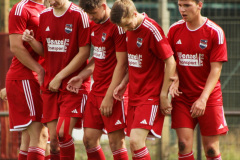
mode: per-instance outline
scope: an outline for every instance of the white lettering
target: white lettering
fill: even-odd
[[[204,54],[197,53],[193,55],[191,54],[182,54],[182,52],[177,52],[179,59],[179,65],[184,66],[194,66],[196,67],[203,66]]]

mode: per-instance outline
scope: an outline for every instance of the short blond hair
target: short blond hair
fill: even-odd
[[[135,10],[136,12],[137,10],[132,0],[116,0],[113,5],[111,11],[110,15],[110,19],[113,23],[120,24],[123,17],[124,18],[125,18],[133,16]]]

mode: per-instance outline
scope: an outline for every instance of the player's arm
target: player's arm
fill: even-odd
[[[170,77],[170,78],[172,81],[172,83],[169,89],[169,94],[171,97],[172,98],[176,97],[174,96],[178,96],[183,93],[179,91],[179,79],[177,69],[174,75],[174,77]]]
[[[207,101],[209,97],[216,85],[219,79],[221,74],[222,66],[223,62],[212,62],[210,63],[211,67],[210,73],[207,79],[206,84],[203,90],[203,91],[200,96],[193,104],[191,108],[191,112],[192,112],[191,116],[194,118],[204,115],[205,110]]]
[[[11,34],[9,35],[10,45],[10,49],[11,51],[22,64],[31,70],[37,73],[38,74],[38,78],[40,85],[43,83],[43,79],[44,75],[45,72],[43,68],[30,54],[26,48],[25,48],[23,44],[22,35],[20,34]]]
[[[115,88],[120,84],[126,73],[127,69],[127,52],[116,52],[117,63],[113,73],[112,80],[107,91],[100,107],[101,114],[108,117],[111,116],[112,112],[113,102],[113,93]]]
[[[169,114],[172,109],[171,103],[170,102],[168,98],[168,95],[170,86],[172,83],[171,77],[173,77],[175,73],[176,69],[176,63],[174,58],[173,55],[171,56],[165,60],[165,69],[163,83],[160,95],[160,105],[161,111],[164,115]]]
[[[42,43],[41,43],[34,38],[34,34],[32,30],[31,31],[27,29],[23,32],[22,40],[28,42],[29,44],[35,52],[41,56],[44,56],[44,49]]]
[[[93,56],[90,61],[89,62],[89,63],[77,76],[73,77],[68,81],[67,90],[69,91],[77,94],[84,80],[88,78],[88,77],[92,75],[95,65]]]
[[[89,58],[90,54],[90,46],[88,43],[87,45],[80,47],[79,46],[79,51],[78,53],[65,68],[60,71],[54,78],[50,83],[49,86],[49,90],[51,90],[53,92],[58,92],[58,90],[61,84],[63,79],[67,77],[79,69],[86,61]]]
[[[0,90],[0,98],[5,101],[7,100],[7,97],[6,88],[4,88]]]
[[[127,87],[129,80],[129,75],[128,70],[120,84],[114,89],[113,97],[117,100],[121,101],[123,100],[123,96],[127,88]]]

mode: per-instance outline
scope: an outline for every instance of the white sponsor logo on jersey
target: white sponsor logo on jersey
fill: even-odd
[[[223,129],[224,128],[223,124],[221,124],[218,129]]]
[[[49,26],[48,26],[45,31],[50,31],[50,30]]]
[[[147,122],[145,118],[144,120],[139,123],[143,124],[147,124]]]
[[[128,58],[129,66],[140,68],[142,67],[142,55],[136,54],[137,55],[129,54],[128,53]]]
[[[69,39],[59,40],[53,40],[49,38],[46,38],[48,46],[48,51],[51,52],[65,52],[67,51],[67,47],[69,44]]]
[[[182,52],[177,52],[179,59],[179,65],[184,66],[192,66],[196,67],[203,66],[204,54],[197,53],[195,54],[182,54]]]
[[[181,39],[180,39],[175,43],[178,44],[182,44]]]
[[[106,48],[104,47],[96,47],[94,46],[93,56],[96,58],[101,59],[105,59],[106,57]]]
[[[76,109],[75,109],[71,112],[74,113],[78,113]]]
[[[115,125],[119,125],[122,124],[120,120],[118,120],[115,124]]]

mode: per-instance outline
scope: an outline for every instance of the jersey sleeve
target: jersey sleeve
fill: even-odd
[[[168,58],[173,55],[173,52],[171,47],[161,28],[159,27],[155,27],[158,29],[154,31],[156,32],[155,33],[151,33],[151,42],[149,42],[150,44],[150,48],[151,50],[159,59],[164,60]]]
[[[226,62],[227,60],[227,51],[226,40],[225,35],[222,29],[219,29],[218,32],[214,32],[212,35],[213,38],[212,41],[213,44],[210,56],[210,62]]]
[[[13,7],[9,14],[9,34],[23,34],[23,33],[25,30],[27,26],[27,24],[29,17],[27,13],[27,10],[24,8],[23,7],[21,11],[19,11],[17,10],[15,6],[14,9]]]
[[[82,11],[80,13],[80,25],[79,29],[78,36],[79,47],[86,46],[88,44],[90,44],[90,22],[88,17],[86,13]]]
[[[116,25],[115,30],[113,34],[113,37],[115,46],[116,52],[127,52],[126,38],[126,34],[122,27],[117,26]]]

